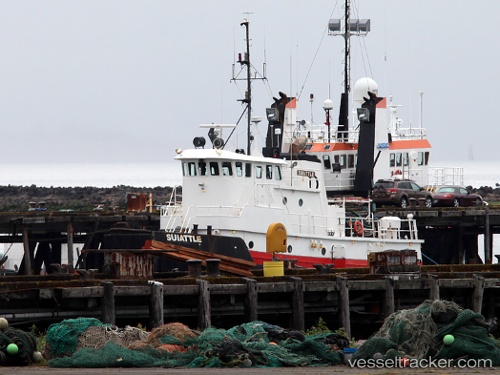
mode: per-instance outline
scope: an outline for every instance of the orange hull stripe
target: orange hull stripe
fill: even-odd
[[[312,147],[307,151],[309,152],[313,151],[314,152],[328,152],[326,153],[333,151],[350,151],[357,150],[358,146],[357,144],[339,143],[330,143],[331,146],[330,149],[325,150],[324,147],[329,144],[326,142],[324,143],[313,143]]]
[[[392,141],[389,145],[389,149],[393,150],[404,149],[414,149],[431,148],[429,141],[425,139],[420,139],[422,140],[396,140]]]

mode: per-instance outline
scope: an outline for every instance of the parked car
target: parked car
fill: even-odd
[[[469,192],[465,187],[459,186],[442,186],[437,188],[433,196],[433,204],[436,206],[447,206],[454,207],[465,206],[482,205],[485,203],[480,195],[473,193]]]
[[[372,191],[372,200],[377,205],[395,205],[404,208],[408,207],[411,199],[423,199],[425,202],[425,207],[428,208],[432,207],[433,203],[433,197],[431,192],[418,185],[418,184],[411,180],[401,180],[383,179],[376,182]]]

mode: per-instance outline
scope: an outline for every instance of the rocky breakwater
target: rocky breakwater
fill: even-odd
[[[35,185],[27,186],[0,186],[0,212],[21,212],[36,209],[34,210],[46,209],[52,211],[66,211],[70,210],[79,211],[104,210],[113,210],[118,211],[127,209],[128,198],[132,195],[147,195],[148,205],[150,193],[152,200],[153,206],[166,204],[170,201],[172,196],[176,196],[179,201],[181,195],[181,191],[179,187],[174,194],[172,187],[157,187],[151,188],[126,186],[122,185],[109,188],[88,187],[39,187]]]

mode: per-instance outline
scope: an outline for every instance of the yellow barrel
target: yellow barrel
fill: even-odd
[[[267,261],[263,262],[263,271],[264,277],[283,276],[284,276],[284,262],[282,261]]]

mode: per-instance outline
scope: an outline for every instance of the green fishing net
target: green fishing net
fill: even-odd
[[[353,360],[365,359],[392,359],[404,357],[419,359],[457,359],[462,358],[491,360],[493,366],[500,365],[500,348],[497,347],[495,339],[488,334],[484,317],[467,309],[463,309],[454,302],[439,300],[433,301],[427,300],[414,309],[402,310],[391,314],[384,322],[380,330],[364,343],[353,356]],[[442,338],[448,334],[454,335],[455,341],[450,345],[445,345]]]
[[[47,336],[47,344],[53,353],[61,353],[48,361],[49,367],[193,367],[271,367],[294,366],[317,366],[336,365],[342,362],[341,354],[337,351],[344,343],[348,343],[347,338],[333,333],[327,334],[306,336],[301,332],[284,328],[258,321],[243,324],[227,330],[214,328],[208,328],[201,332],[195,331],[180,323],[169,323],[155,329],[150,333],[137,333],[131,329],[123,330],[103,325],[97,325],[95,320],[90,320],[85,323],[79,319],[79,328],[87,326],[87,330],[75,329],[76,321],[61,321],[60,326],[69,325],[63,328],[56,325],[50,328],[56,332],[66,332],[65,336],[53,334]],[[67,337],[67,332],[72,332],[72,340]],[[123,337],[122,341],[113,336],[114,334]],[[73,353],[68,352],[71,345],[74,349]],[[57,342],[62,338],[62,343]]]

